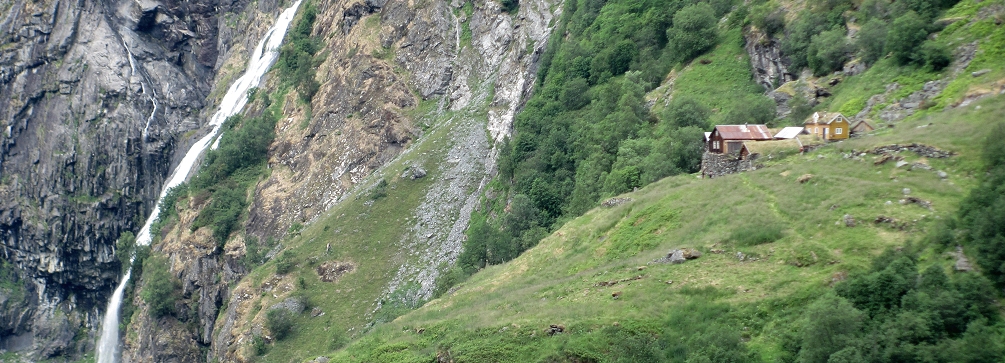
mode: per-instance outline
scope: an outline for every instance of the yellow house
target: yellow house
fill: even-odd
[[[815,112],[804,123],[805,128],[810,134],[819,136],[825,140],[843,140],[848,138],[850,133],[850,121],[840,113],[820,112]]]

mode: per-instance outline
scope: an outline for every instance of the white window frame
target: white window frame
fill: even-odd
[[[841,135],[843,133],[843,129],[840,127],[839,127],[835,129],[835,135]]]
[[[713,149],[718,150],[720,149],[720,141],[713,141]]]

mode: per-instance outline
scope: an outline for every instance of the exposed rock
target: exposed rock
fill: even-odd
[[[611,198],[601,203],[601,206],[607,207],[611,207],[623,204],[629,202],[633,200],[632,198],[625,197],[621,197],[619,198]]]
[[[895,144],[879,147],[865,151],[871,154],[877,155],[881,155],[888,160],[894,157],[893,154],[903,151],[910,151],[927,158],[946,158],[954,156],[956,152],[942,150],[935,147],[914,143],[910,144],[902,145]],[[877,165],[882,163],[876,162]]]
[[[988,69],[982,69],[971,73],[971,76],[974,77],[978,77],[988,73],[992,70]]]
[[[940,179],[944,179],[948,178],[948,174],[946,172],[939,170],[936,174]]]
[[[553,324],[546,328],[544,332],[550,336],[557,334],[562,333],[566,330],[565,329],[564,325],[557,324]],[[619,292],[615,294],[620,294],[620,292]]]
[[[756,170],[757,166],[755,163],[759,154],[752,154],[745,158],[741,158],[738,154],[734,155],[728,154],[719,154],[706,152],[703,154],[701,167],[702,177],[707,176],[710,178],[746,171]]]
[[[956,260],[954,264],[954,270],[961,272],[968,272],[974,270],[968,259],[965,255],[961,246],[957,246],[955,256],[956,254]]]
[[[423,168],[419,167],[415,167],[411,168],[411,174],[410,178],[414,180],[415,179],[419,179],[424,177],[428,174],[427,173]]]
[[[695,249],[691,248],[683,248],[681,249],[674,249],[670,251],[667,255],[663,257],[653,261],[652,263],[663,264],[661,263],[678,264],[683,263],[691,259],[696,259],[702,256],[701,252]]]
[[[174,162],[175,150],[185,150],[192,141],[180,137],[203,124],[202,112],[218,69],[234,47],[247,47],[243,39],[235,39],[217,15],[242,9],[247,1],[222,3],[124,0],[94,1],[6,1],[0,23],[4,36],[0,53],[0,130],[5,130],[0,143],[0,173],[6,180],[0,188],[0,235],[6,260],[18,266],[20,277],[40,296],[27,301],[26,309],[11,316],[0,316],[0,321],[24,321],[0,335],[24,337],[34,335],[39,340],[27,345],[33,359],[43,360],[56,353],[74,361],[91,347],[107,300],[122,272],[114,253],[116,240],[123,231],[135,231],[151,209]],[[80,346],[52,348],[63,345],[64,328],[73,331]],[[66,318],[52,326],[43,316],[53,316],[58,311],[68,312]],[[243,32],[252,33],[246,23]]]
[[[355,270],[355,265],[351,263],[335,261],[329,261],[324,263],[323,263],[316,268],[316,271],[321,281],[326,282],[333,282],[343,275],[350,273]]]
[[[915,197],[908,197],[900,200],[900,204],[904,205],[909,204],[916,204],[924,208],[931,210],[932,208],[932,202],[928,201]]]
[[[909,162],[901,160],[895,163],[895,167],[898,168],[900,168],[909,164]]]
[[[843,222],[846,227],[854,227],[856,226],[856,222],[853,216],[849,214],[845,214],[843,217]]]
[[[746,43],[744,47],[749,56],[755,80],[767,90],[773,90],[782,84],[797,79],[796,75],[792,73],[788,70],[789,62],[788,58],[782,55],[781,44],[778,40],[768,36],[759,32],[748,32],[745,36]]]
[[[902,190],[902,194],[907,195],[909,195],[911,193],[911,189],[909,188],[903,188]]]
[[[804,184],[812,179],[815,176],[812,174],[804,174],[797,178],[797,182]]]

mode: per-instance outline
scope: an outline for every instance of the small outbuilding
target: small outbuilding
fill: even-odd
[[[774,135],[774,139],[778,140],[785,139],[793,139],[802,134],[806,134],[805,127],[785,127]]]
[[[864,120],[860,120],[852,125],[850,129],[851,131],[851,135],[854,136],[864,134],[875,130],[875,127],[870,123]]]
[[[850,122],[846,117],[839,113],[823,112],[814,112],[804,123],[805,128],[811,135],[816,135],[827,141],[843,140],[848,138],[850,134]]]
[[[760,141],[773,140],[773,137],[765,125],[717,125],[708,137],[706,144],[706,148],[707,152],[718,154],[740,152],[745,141]]]

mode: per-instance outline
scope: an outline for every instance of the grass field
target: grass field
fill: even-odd
[[[691,175],[668,178],[625,196],[633,200],[611,208],[601,207],[573,220],[511,263],[485,268],[452,293],[375,330],[341,351],[332,352],[334,361],[427,361],[438,355],[460,361],[536,361],[553,359],[557,351],[565,357],[594,357],[603,360],[613,352],[604,342],[612,326],[633,331],[652,331],[664,321],[679,321],[681,310],[705,317],[694,326],[728,326],[760,360],[773,360],[785,338],[785,327],[807,302],[825,292],[834,281],[867,269],[872,258],[887,248],[918,240],[935,221],[955,213],[958,202],[974,183],[982,130],[1005,117],[1005,106],[997,97],[970,107],[921,117],[869,136],[833,144],[806,155],[792,156],[760,170],[703,181]],[[873,154],[858,160],[843,156],[882,145],[919,142],[959,153],[948,159],[924,159],[910,152],[901,153],[907,162],[926,162],[932,170],[898,168],[892,163],[873,165]],[[701,258],[677,265],[648,263],[666,254],[670,248],[693,247],[704,253]],[[743,243],[743,236],[763,225],[779,226],[781,233],[775,241],[759,244]],[[907,187],[911,196],[932,202],[932,209],[899,203]],[[923,256],[923,265],[951,263],[934,247]],[[903,225],[902,229],[872,222],[880,215],[892,218]],[[552,324],[565,326],[562,334],[550,336],[544,332]],[[853,215],[858,226],[845,227],[843,216]],[[795,179],[806,173],[815,177],[801,185]],[[942,181],[935,171],[944,169],[950,176]]]

